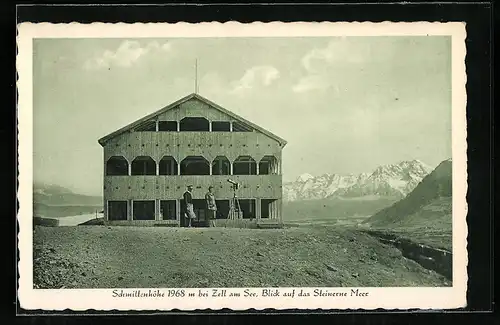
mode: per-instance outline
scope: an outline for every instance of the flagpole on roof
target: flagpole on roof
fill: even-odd
[[[195,91],[194,91],[196,95],[198,92],[198,82],[197,77],[198,79],[197,73],[198,67],[197,62],[197,58],[195,61]]]

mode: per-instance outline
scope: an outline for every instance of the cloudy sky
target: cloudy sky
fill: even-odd
[[[293,180],[301,174],[348,173],[368,172],[382,164],[396,163],[402,160],[418,159],[432,166],[451,156],[451,39],[447,37],[311,37],[307,38],[222,38],[182,39],[54,39],[34,40],[34,80],[34,181],[62,185],[82,193],[102,194],[102,149],[97,142],[99,138],[194,91],[194,61],[198,58],[199,94],[267,129],[289,141],[283,152],[284,181]]]

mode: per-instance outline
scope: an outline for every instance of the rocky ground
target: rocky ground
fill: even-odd
[[[307,227],[261,230],[218,228],[193,228],[79,226],[75,227],[36,227],[34,231],[34,288],[48,288],[205,287],[323,286],[328,287],[351,286],[447,286],[452,285],[443,277],[403,257],[400,251],[393,247],[383,244],[373,237],[356,230],[327,227]]]

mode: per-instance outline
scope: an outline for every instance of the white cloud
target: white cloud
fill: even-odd
[[[325,47],[319,48],[315,48],[306,53],[301,59],[301,63],[307,74],[298,81],[292,88],[293,91],[300,93],[318,89],[325,89],[329,87],[329,80],[332,77],[328,75],[328,67],[337,64],[357,64],[365,62],[371,56],[371,49],[368,43],[342,37],[331,41]]]
[[[247,70],[246,70],[244,74],[240,79],[233,83],[233,92],[239,92],[261,86],[265,87],[271,85],[280,76],[279,72],[275,67],[271,66],[255,66]]]
[[[348,39],[344,37],[330,41],[325,48],[315,48],[308,52],[301,60],[303,67],[310,72],[319,72],[323,68],[325,64],[340,63],[364,63],[371,54],[370,44],[366,42],[361,42],[354,39]]]
[[[127,40],[122,42],[118,48],[113,51],[107,50],[103,53],[86,61],[84,65],[84,69],[93,69],[108,68],[112,66],[124,67],[128,67],[130,66],[141,58],[148,54],[158,52],[167,52],[171,51],[171,44],[167,43],[161,44],[156,41],[150,42],[143,46],[137,41],[131,41]]]

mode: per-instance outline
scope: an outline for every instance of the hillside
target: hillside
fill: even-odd
[[[35,288],[123,288],[210,287],[363,287],[448,286],[452,284],[446,278],[404,257],[398,249],[381,243],[375,237],[356,231],[331,227],[316,227],[262,230],[225,228],[109,227],[101,226],[79,226],[75,227],[36,227],[34,233],[34,267],[33,274]]]
[[[427,227],[432,220],[432,224],[438,227],[449,228],[451,232],[451,206],[452,184],[452,165],[451,158],[441,163],[415,187],[415,189],[403,199],[384,209],[378,212],[363,222],[369,225],[379,227],[414,226],[418,226]],[[443,222],[449,217],[450,222]],[[437,223],[435,219],[441,219]]]
[[[377,168],[371,173],[349,174],[350,175],[327,174],[315,177],[309,174],[304,174],[298,177],[296,181],[283,184],[283,190],[284,201],[292,201],[311,200],[327,198],[354,198],[371,197],[376,196],[389,198],[400,199],[404,197],[415,188],[420,181],[431,171],[430,167],[418,160],[404,161],[395,164],[385,165]]]
[[[452,197],[443,197],[434,199],[428,204],[423,206],[415,213],[407,215],[388,224],[382,222],[375,225],[381,226],[402,227],[407,228],[424,226],[425,227],[433,229],[438,229],[438,228],[451,230],[452,220],[451,214],[452,208]]]
[[[102,198],[98,196],[82,195],[60,186],[43,184],[34,184],[33,201],[34,216],[49,218],[55,218],[82,214],[93,213],[97,210],[102,210]]]
[[[92,214],[103,209],[102,205],[86,206],[52,206],[44,204],[38,203],[34,203],[34,216],[37,216],[47,218],[57,218],[70,216],[74,216],[84,214]]]
[[[94,196],[79,194],[72,191],[66,188],[56,185],[39,184],[35,184],[34,189],[33,196],[34,202],[52,206],[91,206],[102,205],[102,197],[98,196]]]

